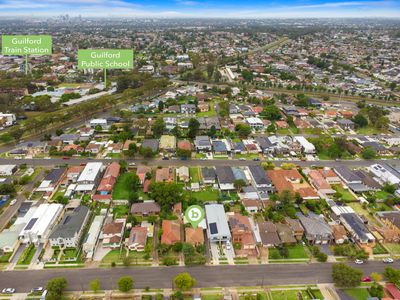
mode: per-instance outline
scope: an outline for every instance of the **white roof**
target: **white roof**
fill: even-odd
[[[305,137],[301,136],[295,136],[294,138],[297,142],[301,144],[301,146],[305,148],[307,150],[311,150],[315,149],[315,146],[306,139]]]
[[[27,224],[21,233],[22,234],[29,232],[31,232],[38,236],[43,236],[59,214],[60,214],[63,208],[64,207],[60,204],[51,203],[53,204],[44,203],[46,204],[42,204],[37,208]]]
[[[103,166],[104,165],[100,162],[89,162],[85,167],[78,179],[77,182],[94,181]]]
[[[79,192],[82,191],[92,191],[94,188],[94,184],[79,184],[78,186],[77,184],[75,191]]]
[[[216,225],[216,232],[212,232],[211,228],[210,231],[211,236],[225,236],[229,238],[231,237],[231,235],[228,224],[225,214],[224,206],[221,204],[208,204],[210,205],[205,205],[205,211],[207,220],[208,228],[214,227],[209,225],[215,223]]]
[[[0,173],[6,174],[10,174],[14,171],[12,170],[17,166],[15,165],[7,164],[9,165],[0,165]]]

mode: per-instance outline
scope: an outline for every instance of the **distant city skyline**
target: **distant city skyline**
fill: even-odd
[[[84,17],[148,17],[171,18],[251,18],[340,18],[381,17],[400,18],[400,1],[396,0],[291,0],[286,1],[276,0],[269,0],[265,1],[259,0],[247,1],[229,0],[161,0],[147,1],[141,0],[137,1],[129,0],[61,0],[57,1],[49,0],[0,0],[0,16],[53,16],[61,14],[68,14],[72,16],[82,15]]]

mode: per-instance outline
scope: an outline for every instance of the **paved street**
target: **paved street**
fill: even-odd
[[[231,159],[229,160],[216,159],[210,160],[199,160],[195,159],[189,160],[168,160],[155,159],[151,160],[127,160],[128,163],[144,164],[151,166],[218,166],[240,166],[257,165],[261,163],[260,161]],[[381,159],[375,160],[320,160],[316,161],[284,160],[271,160],[277,166],[279,166],[283,163],[292,163],[303,167],[308,166],[320,166],[333,167],[337,166],[360,167],[365,167],[377,163],[382,163],[384,162],[393,165],[400,165],[400,159],[389,159],[385,160]],[[24,164],[35,166],[51,166],[68,164],[69,165],[78,165],[96,161],[107,163],[111,163],[113,161],[119,161],[119,159],[72,159],[64,160],[63,158],[41,159],[8,159],[0,158],[0,164],[15,164],[19,165]]]
[[[284,264],[220,266],[180,267],[158,267],[136,268],[86,269],[50,269],[30,271],[3,271],[0,276],[0,289],[7,287],[15,287],[18,292],[26,292],[36,286],[44,286],[49,279],[56,277],[64,277],[69,281],[68,289],[77,291],[88,290],[88,285],[90,281],[96,278],[100,280],[102,289],[114,289],[116,280],[122,275],[131,275],[134,279],[136,288],[144,288],[148,286],[152,288],[170,288],[173,277],[182,272],[189,272],[197,281],[199,287],[255,286],[264,284],[269,285],[306,284],[331,283],[331,263],[323,264]],[[381,262],[369,262],[363,265],[355,267],[362,269],[366,275],[372,272],[382,272],[386,266]],[[400,262],[397,262],[390,267],[400,268]]]

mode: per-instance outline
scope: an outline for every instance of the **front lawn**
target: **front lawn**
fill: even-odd
[[[400,255],[400,244],[394,243],[386,243],[385,246],[389,251],[392,255]]]
[[[304,290],[283,290],[281,291],[271,291],[271,295],[273,300],[290,300],[307,299],[304,297],[310,297],[306,294],[308,293]],[[301,298],[298,297],[298,295],[301,295]]]
[[[356,300],[366,300],[369,296],[368,290],[365,288],[353,288],[351,289],[345,289],[344,291],[347,295]]]
[[[200,181],[199,168],[197,167],[190,167],[189,169],[190,179],[191,177],[191,182],[198,182]]]
[[[24,249],[24,250],[19,259],[17,263],[19,265],[28,265],[30,264],[33,257],[36,251],[36,249],[32,244],[28,246]]]
[[[276,259],[305,259],[309,258],[303,246],[299,244],[292,246],[285,247],[288,249],[288,257],[283,257],[277,248],[270,248],[269,251],[269,259],[273,260]]]

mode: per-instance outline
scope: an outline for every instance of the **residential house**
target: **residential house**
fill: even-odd
[[[86,192],[93,191],[94,189],[98,184],[101,178],[102,173],[104,168],[103,163],[99,162],[91,162],[87,163],[84,169],[80,175],[77,181],[77,184],[76,191]]]
[[[332,224],[334,225],[330,225],[332,230],[333,237],[336,244],[343,244],[343,243],[348,241],[347,231],[346,230],[344,226],[339,224]]]
[[[164,244],[171,245],[181,241],[181,225],[179,221],[177,220],[163,220],[162,225],[162,230],[161,243]]]
[[[301,224],[299,220],[286,217],[285,220],[286,224],[288,224],[292,231],[295,237],[298,241],[302,240],[304,233],[304,229]]]
[[[203,184],[215,184],[216,178],[216,173],[214,168],[208,167],[204,167],[202,168],[201,169],[201,175]]]
[[[340,220],[349,233],[350,233],[354,240],[362,244],[373,243],[375,242],[375,238],[370,232],[367,228],[364,223],[358,215],[354,213],[345,213],[340,215]]]
[[[268,221],[258,222],[259,235],[260,234],[262,246],[267,248],[271,247],[275,247],[281,245],[281,241],[279,237],[276,225],[273,223]]]
[[[214,243],[217,242],[225,242],[231,240],[231,234],[225,214],[224,206],[221,204],[209,204],[205,205],[205,209],[207,225],[207,234],[210,241]]]
[[[192,115],[196,113],[196,105],[194,104],[182,104],[180,107],[181,113],[189,115],[189,114]]]
[[[111,194],[114,186],[120,173],[120,164],[116,162],[113,162],[107,167],[103,177],[100,182],[99,186],[97,190],[100,194],[104,195]]]
[[[159,204],[153,201],[144,201],[146,202],[136,203],[132,204],[131,210],[131,214],[135,216],[145,217],[151,215],[159,215],[160,211],[160,207]]]
[[[102,215],[98,215],[96,216],[95,216],[86,236],[84,241],[82,245],[82,249],[85,254],[86,252],[86,258],[91,259],[92,259],[99,240],[99,238],[105,217]]]
[[[164,152],[167,152],[171,153],[176,151],[176,138],[175,136],[167,135],[162,135],[160,139],[159,146],[160,150]]]
[[[203,245],[204,243],[204,237],[203,228],[199,227],[195,228],[190,227],[186,227],[185,230],[185,242],[190,244],[194,246]]]
[[[284,191],[290,191],[294,193],[299,193],[303,199],[319,199],[318,195],[310,185],[305,181],[300,173],[295,169],[288,170],[280,169],[275,170],[268,170],[267,173],[273,184],[277,192],[280,193]]]
[[[355,123],[349,119],[339,119],[336,121],[338,125],[341,129],[348,131],[349,130],[354,130],[355,126]]]
[[[63,180],[66,173],[67,168],[61,167],[63,168],[55,168],[50,171],[45,177],[39,186],[36,190],[36,191],[43,192],[53,192]]]
[[[179,180],[184,182],[188,182],[190,181],[189,168],[185,166],[180,166],[182,167],[177,168],[176,172],[179,179]]]
[[[90,212],[89,208],[85,206],[78,206],[71,212],[67,212],[64,216],[62,220],[54,229],[49,237],[50,246],[54,247],[56,246],[62,248],[78,248],[83,232],[85,226],[89,218]]]
[[[102,236],[103,240],[103,247],[110,248],[119,248],[121,245],[124,237],[125,223],[125,219],[116,219],[112,221],[111,221],[103,226]]]
[[[297,215],[305,231],[305,236],[307,240],[311,244],[327,244],[333,240],[332,230],[328,224],[324,220],[322,216],[318,216],[312,213],[307,216],[299,213]]]
[[[244,216],[239,213],[229,214],[229,225],[231,230],[232,238],[232,244],[240,244],[240,248],[235,248],[236,255],[243,256],[253,255],[256,254],[256,243],[253,231],[248,217]]]
[[[140,165],[137,167],[136,174],[139,178],[141,184],[143,185],[146,178],[146,174],[151,174],[151,170],[152,171],[150,167],[144,165]]]
[[[215,171],[220,189],[223,190],[233,190],[235,189],[234,184],[235,178],[231,167],[225,166],[216,166]]]
[[[174,182],[174,169],[171,167],[165,167],[156,170],[156,174],[155,178],[156,182]]]
[[[209,137],[207,136],[196,136],[194,141],[195,147],[197,152],[211,152],[212,150],[212,145]]]
[[[277,223],[276,226],[277,232],[279,236],[279,238],[282,244],[287,245],[291,245],[297,243],[297,241],[291,228],[288,224],[281,223]]]
[[[322,174],[317,170],[308,170],[307,174],[310,180],[310,183],[320,192],[326,195],[333,194],[337,193],[336,192],[335,190],[331,188],[330,184],[326,181]]]
[[[145,248],[147,240],[147,228],[145,227],[136,226],[131,228],[130,234],[128,239],[127,246],[130,251],[134,251],[141,252],[145,250]]]
[[[155,139],[145,139],[142,144],[141,147],[142,148],[147,148],[151,149],[153,153],[155,153],[159,151],[159,140]]]
[[[242,199],[241,202],[247,212],[252,214],[261,211],[263,208],[262,201],[261,201],[258,199]]]

